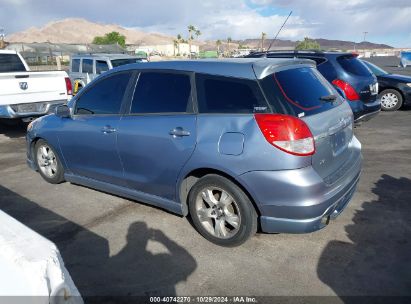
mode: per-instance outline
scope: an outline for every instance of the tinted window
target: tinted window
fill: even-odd
[[[79,72],[80,68],[80,59],[73,59],[72,62],[72,72]]]
[[[267,97],[272,105],[276,108],[282,108],[285,113],[297,116],[306,116],[322,112],[340,104],[341,100],[338,98],[333,101],[322,100],[322,97],[333,95],[336,96],[338,94],[316,69],[307,67],[298,68],[281,71],[266,77],[261,82]]]
[[[76,114],[118,114],[120,111],[122,100],[131,76],[131,71],[126,73],[122,73],[107,77],[97,83],[83,93],[78,100],[76,104]]]
[[[142,61],[140,60],[142,59],[134,58],[130,58],[126,59],[119,59],[111,60],[111,65],[112,63],[113,68],[116,67],[123,65],[130,64],[138,62]]]
[[[267,104],[256,81],[231,78],[227,77],[220,77],[197,74],[196,79],[198,94],[199,112],[204,113],[245,113],[268,112]]]
[[[371,63],[364,61],[363,62],[371,71],[372,72],[377,76],[385,75],[388,74],[386,71]]]
[[[355,75],[362,76],[371,76],[370,72],[367,68],[360,60],[355,57],[351,55],[347,55],[349,56],[341,56],[337,58],[338,63],[340,64],[345,71]]]
[[[132,103],[131,113],[156,113],[179,112],[192,112],[192,105],[190,101],[191,97],[191,90],[190,77],[185,74],[159,73],[154,72],[145,72],[140,75]]]
[[[109,70],[108,65],[106,61],[98,60],[96,62],[96,74],[100,74],[105,72]]]
[[[25,72],[26,70],[25,66],[23,64],[18,55],[14,54],[0,54],[0,72]]]
[[[93,60],[91,59],[83,59],[82,62],[82,73],[86,73],[93,74]]]

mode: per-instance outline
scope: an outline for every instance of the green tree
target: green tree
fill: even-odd
[[[107,33],[103,36],[96,36],[93,40],[93,44],[104,45],[112,44],[116,44],[116,43],[123,47],[125,47],[126,43],[126,37],[118,32],[110,32],[112,33]]]
[[[216,43],[217,49],[217,53],[219,57],[220,54],[220,48],[222,44],[222,41],[221,40],[217,40]]]
[[[319,50],[320,48],[320,46],[318,42],[314,40],[307,37],[305,37],[303,41],[299,41],[296,46],[295,49],[298,50],[308,50],[306,49]]]

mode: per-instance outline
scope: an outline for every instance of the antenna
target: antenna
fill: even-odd
[[[292,12],[291,10],[289,14],[282,25],[274,38],[271,42],[266,52],[265,51],[265,56],[267,56],[268,52],[271,48],[273,44],[276,40],[279,34],[287,22],[292,13]]]

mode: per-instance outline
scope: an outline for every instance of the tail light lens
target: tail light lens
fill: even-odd
[[[309,128],[304,121],[292,116],[280,114],[255,114],[255,118],[260,129],[267,141],[277,148],[290,154],[301,156],[307,156],[315,153],[315,145],[313,136]]]
[[[343,90],[348,100],[352,101],[357,100],[361,99],[360,98],[358,94],[352,86],[348,83],[342,80],[338,79],[336,79],[331,83]]]
[[[66,77],[65,78],[66,87],[67,95],[72,95],[73,93],[72,88],[72,84],[70,78]]]

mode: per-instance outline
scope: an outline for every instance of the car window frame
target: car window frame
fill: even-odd
[[[198,114],[197,101],[196,99],[197,93],[195,81],[195,73],[191,71],[180,70],[166,69],[135,69],[136,77],[132,91],[131,97],[129,100],[127,105],[125,106],[126,110],[123,116],[165,116],[188,115],[194,115]],[[187,106],[191,104],[192,112],[164,112],[142,113],[131,113],[132,104],[137,87],[140,75],[145,72],[147,73],[152,72],[170,74],[179,74],[188,75],[190,80],[191,89],[190,98],[189,102]]]
[[[121,71],[115,72],[108,74],[104,73],[89,84],[84,88],[76,95],[75,100],[72,106],[72,118],[81,117],[92,117],[99,116],[97,117],[108,116],[123,116],[126,111],[126,107],[132,97],[132,93],[134,93],[133,85],[135,85],[137,74],[132,70],[125,70]],[[129,82],[126,87],[126,88],[121,104],[119,113],[113,114],[115,113],[105,114],[80,114],[76,113],[77,108],[77,104],[81,97],[93,88],[102,81],[106,80],[108,78],[113,77],[120,74],[124,74],[129,73],[131,74]]]
[[[81,68],[82,62],[81,58],[72,58],[71,63],[70,70],[71,68],[71,73],[81,73]],[[74,61],[78,61],[78,70],[76,71],[73,70]]]
[[[104,73],[108,72],[110,69],[108,62],[106,59],[95,59],[94,62],[94,71],[95,69],[94,74],[97,75],[102,75]],[[97,70],[97,63],[100,62],[104,62],[106,64],[107,68],[107,70],[101,73],[98,73]]]
[[[94,59],[90,58],[82,58],[81,63],[81,73],[86,74],[92,75],[95,74],[95,63]],[[91,68],[92,72],[91,73],[89,72],[84,72],[83,69],[84,60],[88,60],[91,61]]]

